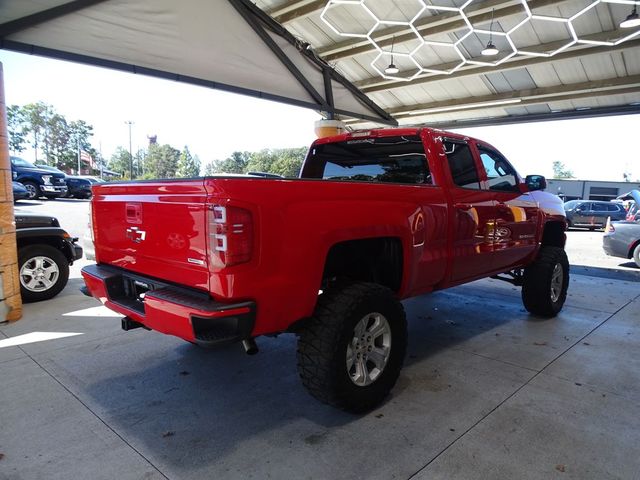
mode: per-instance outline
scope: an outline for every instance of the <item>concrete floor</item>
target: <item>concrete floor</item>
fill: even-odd
[[[78,291],[83,260],[72,267],[70,284],[58,297],[43,303],[26,305],[22,322],[0,326],[0,479],[187,479],[216,478],[334,479],[351,478],[382,479],[640,479],[640,273],[624,259],[600,258],[601,232],[569,231],[567,250],[574,269],[566,307],[558,318],[546,321],[530,317],[522,307],[519,289],[495,280],[485,280],[404,302],[409,317],[409,351],[401,378],[386,403],[366,416],[351,416],[315,402],[300,385],[295,368],[295,339],[291,336],[259,339],[261,353],[250,358],[237,346],[211,352],[151,331],[121,332],[118,317]],[[26,202],[20,209],[53,213],[73,235],[81,236],[86,224],[87,201]],[[71,332],[79,335],[4,348],[2,339],[35,332]]]
[[[640,293],[637,281],[573,275],[566,307],[557,319],[539,320],[525,313],[516,288],[491,279],[407,301],[410,345],[405,368],[391,397],[380,408],[362,417],[342,413],[314,401],[301,386],[295,368],[295,345],[293,336],[259,339],[260,355],[246,356],[238,345],[211,352],[154,332],[120,332],[118,318],[92,300],[75,292],[81,281],[75,277],[61,295],[47,302],[25,306],[25,320],[0,327],[0,336],[13,337],[36,331],[82,333],[71,337],[0,348],[0,479],[100,479],[301,478],[457,479],[572,478],[577,479],[640,478]]]

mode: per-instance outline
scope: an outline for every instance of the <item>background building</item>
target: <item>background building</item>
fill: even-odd
[[[556,194],[566,201],[576,199],[602,200],[607,201],[611,200],[622,194],[626,193],[634,189],[640,190],[640,183],[607,181],[563,179],[549,179],[547,182],[547,191]]]

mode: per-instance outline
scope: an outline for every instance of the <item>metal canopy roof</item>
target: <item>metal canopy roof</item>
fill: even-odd
[[[0,3],[0,40],[2,48],[110,67],[281,101],[339,115],[358,128],[375,123],[394,123],[390,115],[402,124],[426,123],[446,128],[640,112],[640,27],[621,29],[619,25],[640,0],[257,0],[257,7],[245,0],[6,0]],[[480,55],[489,39],[501,52],[493,58]],[[392,62],[401,70],[395,74],[385,74],[385,67]]]
[[[204,86],[310,108],[324,112],[330,117],[336,114],[390,124],[396,123],[388,114],[318,57],[314,52],[247,0],[9,0],[0,2],[0,46],[6,49],[101,66]]]
[[[346,2],[342,0],[259,0],[258,5],[297,36],[311,43],[318,53],[403,124],[425,123],[446,128],[640,112],[640,27],[621,29],[618,24],[627,17],[640,0],[423,0],[369,0]],[[502,51],[496,58],[482,56],[481,51],[487,43],[491,31],[493,43]],[[390,62],[393,50],[393,63],[401,69],[397,75],[384,75],[384,69]],[[426,8],[418,12],[422,3]]]

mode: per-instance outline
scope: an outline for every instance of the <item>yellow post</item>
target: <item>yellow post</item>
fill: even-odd
[[[15,223],[14,218],[13,199],[12,176],[9,153],[9,148],[5,98],[4,94],[3,73],[2,65],[0,62],[0,321],[14,321],[20,319],[22,315],[22,305],[18,272],[18,266]]]
[[[323,119],[315,122],[315,132],[318,138],[321,138],[338,135],[345,132],[346,128],[343,122],[338,120],[327,120]]]

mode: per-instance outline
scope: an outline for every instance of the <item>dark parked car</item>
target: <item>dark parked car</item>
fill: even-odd
[[[633,258],[637,266],[640,267],[640,223],[631,221],[620,221],[616,222],[608,222],[603,239],[603,249],[607,255],[629,259]]]
[[[14,202],[25,199],[29,198],[29,193],[27,189],[20,183],[15,181],[12,182],[13,190],[13,194]]]
[[[594,231],[597,228],[604,228],[609,217],[612,221],[619,220],[624,220],[626,216],[626,212],[623,205],[619,203],[603,201],[583,200],[571,200],[564,204],[565,213],[569,227],[584,227]]]
[[[61,172],[54,172],[37,167],[31,163],[18,157],[10,156],[13,179],[23,184],[28,191],[30,199],[34,199],[44,196],[48,198],[56,198],[61,197],[67,194],[67,186],[65,182],[65,175]]]
[[[23,213],[15,213],[19,276],[22,300],[26,303],[44,300],[54,297],[66,286],[69,274],[69,266],[82,257],[82,248],[76,244],[78,238],[72,238],[65,230],[61,228],[57,219],[51,216]]]
[[[89,179],[76,176],[67,176],[66,179],[68,190],[67,196],[82,199],[86,199],[90,198],[92,194],[91,189],[92,182]]]

